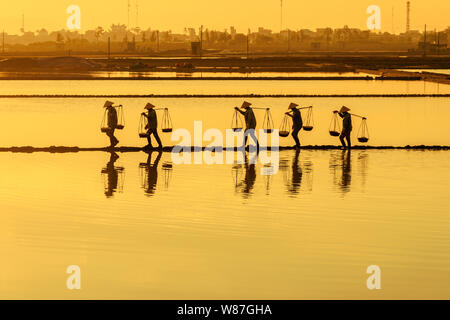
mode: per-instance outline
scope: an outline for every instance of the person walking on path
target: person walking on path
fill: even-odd
[[[148,123],[146,127],[147,130],[148,128],[147,134],[148,145],[143,148],[153,148],[151,141],[151,135],[153,135],[158,144],[158,148],[162,150],[162,144],[159,136],[157,130],[158,125],[157,116],[154,105],[150,103],[147,103],[145,107],[146,110],[148,110],[147,113],[141,113],[147,117]]]
[[[292,118],[293,122],[292,132],[292,136],[296,144],[295,146],[296,148],[300,148],[300,142],[298,136],[299,133],[302,128],[303,124],[301,113],[299,109],[298,110],[298,105],[292,102],[289,106],[290,111],[285,113],[287,115]]]
[[[343,126],[342,131],[339,137],[341,143],[344,148],[351,148],[351,139],[352,123],[351,114],[349,113],[350,109],[345,106],[343,106],[340,110],[340,111],[335,110],[334,113],[338,113],[339,115],[343,120]],[[345,140],[347,141],[347,145],[346,146]]]
[[[110,101],[106,101],[104,105],[104,109],[105,107],[107,111],[107,123],[108,129],[105,134],[109,137],[110,141],[110,147],[115,147],[119,142],[119,141],[114,135],[115,129],[117,128],[118,122],[118,117],[116,109],[113,105],[114,103]]]
[[[235,107],[235,111],[236,110],[244,116],[246,125],[246,129],[244,133],[244,139],[243,146],[241,147],[245,148],[247,143],[248,137],[250,135],[256,144],[257,148],[259,148],[259,143],[255,134],[256,124],[257,126],[256,118],[252,108],[251,107],[251,103],[244,101],[241,107],[243,109],[245,109],[245,111],[240,110],[239,108]]]

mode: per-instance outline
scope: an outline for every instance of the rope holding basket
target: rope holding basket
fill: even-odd
[[[243,122],[237,110],[235,110],[233,115],[232,120],[231,127],[234,132],[238,132],[242,131],[243,127]]]
[[[263,129],[265,133],[271,133],[273,132],[274,124],[272,116],[269,108],[267,108],[266,111],[263,124]]]
[[[117,113],[117,117],[118,121],[116,129],[121,130],[123,130],[125,128],[125,124],[124,115],[123,107],[124,106],[120,105],[116,107],[115,106]]]
[[[314,127],[314,123],[312,106],[308,107],[308,108],[303,126],[303,130],[306,131],[312,131]]]
[[[107,111],[108,113],[107,109],[105,109],[103,117],[101,124],[101,132],[104,133],[108,132],[111,129],[108,126],[108,116]]]
[[[341,131],[340,120],[337,113],[334,113],[332,117],[332,118],[329,129],[329,133],[330,135],[335,137],[339,136]]]
[[[138,131],[140,139],[141,138],[146,138],[148,135],[148,119],[146,115],[145,114],[141,114],[139,123],[139,127]]]
[[[288,137],[290,133],[290,118],[289,116],[285,114],[280,127],[279,132],[279,136],[282,137]]]
[[[362,118],[361,124],[358,131],[358,141],[362,143],[367,143],[369,140],[369,130],[367,124],[366,117]]]

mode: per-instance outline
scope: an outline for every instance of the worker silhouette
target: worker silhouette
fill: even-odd
[[[298,136],[299,133],[302,128],[303,124],[301,113],[299,109],[298,110],[298,105],[292,102],[289,106],[290,111],[286,112],[285,114],[292,118],[293,122],[292,130],[292,136],[296,144],[295,146],[296,148],[300,148],[300,142]]]
[[[335,110],[334,113],[338,113],[339,115],[343,120],[343,126],[342,131],[339,137],[340,140],[343,147],[344,148],[351,148],[351,139],[352,123],[351,114],[349,113],[350,109],[345,106],[343,106],[340,110],[340,111]],[[347,145],[346,146],[345,140],[347,141]]]
[[[299,190],[301,186],[303,174],[301,166],[299,165],[299,161],[300,149],[296,149],[294,157],[292,163],[292,177],[291,184],[289,187],[289,192],[294,195],[299,193]]]
[[[252,104],[246,101],[245,100],[240,108],[245,109],[245,111],[240,110],[239,108],[235,107],[235,111],[236,110],[243,115],[245,119],[246,127],[244,134],[244,139],[243,143],[242,148],[245,148],[247,143],[248,137],[250,135],[256,144],[257,149],[259,149],[259,143],[256,136],[255,131],[257,123],[256,120],[253,110],[251,107]]]
[[[147,133],[147,137],[148,143],[144,148],[153,148],[151,141],[151,135],[153,135],[158,144],[158,148],[162,150],[162,144],[159,136],[157,130],[158,125],[157,116],[154,105],[150,103],[147,103],[145,107],[147,111],[147,113],[141,113],[146,116],[148,121],[146,128],[147,129],[148,129]]]
[[[119,175],[120,168],[115,168],[115,163],[119,157],[115,152],[111,152],[109,161],[106,166],[106,167],[102,169],[102,174],[106,174],[107,175],[107,179],[105,187],[105,194],[107,198],[108,198],[112,197],[117,190],[118,185]]]
[[[158,178],[158,166],[162,156],[162,151],[159,151],[155,160],[152,165],[151,160],[152,156],[152,152],[151,151],[148,155],[147,162],[146,164],[147,184],[145,188],[145,193],[150,196],[154,195],[156,190]]]
[[[113,102],[109,101],[105,101],[104,108],[106,108],[107,114],[107,124],[108,128],[105,134],[109,137],[110,141],[110,147],[115,147],[119,142],[119,141],[114,135],[115,129],[117,128],[118,122],[118,117],[116,109],[113,105]]]

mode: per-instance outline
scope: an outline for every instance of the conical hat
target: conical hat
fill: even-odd
[[[293,109],[297,107],[298,105],[298,104],[291,102],[288,108],[289,109]]]
[[[111,101],[106,101],[104,105],[104,108],[107,108],[113,105],[115,103]]]
[[[242,108],[247,108],[251,106],[252,104],[246,101],[244,101],[241,107]]]
[[[342,113],[350,111],[350,109],[348,107],[344,106],[342,106],[340,110],[340,113]]]
[[[149,103],[147,103],[145,107],[145,109],[149,110],[150,109],[155,108],[155,106],[153,104]]]

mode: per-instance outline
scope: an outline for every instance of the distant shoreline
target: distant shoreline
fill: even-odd
[[[330,80],[337,81],[360,80],[364,81],[381,80],[386,81],[390,80],[419,81],[423,79],[418,76],[377,77],[367,76],[342,77],[336,76],[312,77],[290,76],[282,77],[284,76],[264,77],[248,77],[242,76],[238,77],[234,76],[226,77],[216,77],[212,76],[198,77],[151,77],[147,76],[138,77],[140,76],[130,77],[110,77],[112,78],[89,76],[72,77],[62,74],[59,76],[41,76],[37,77],[23,76],[9,76],[5,77],[0,75],[0,81],[5,80],[107,80],[111,81],[128,80],[166,81],[179,81],[183,80],[196,81],[203,81],[207,80],[212,81],[224,81],[231,80],[250,81],[254,80],[265,81],[285,81],[289,80],[306,81],[316,81]]]

